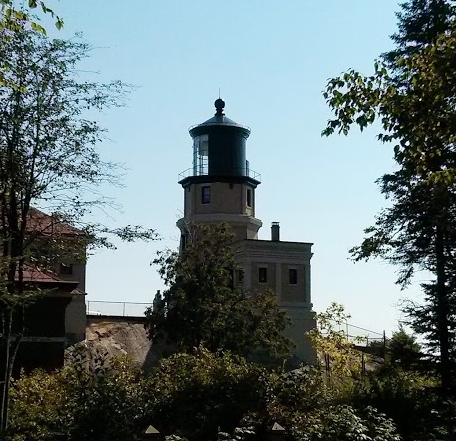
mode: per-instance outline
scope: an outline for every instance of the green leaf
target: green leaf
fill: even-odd
[[[46,35],[46,31],[44,27],[43,27],[37,23],[36,22],[32,22],[31,24],[31,28],[36,31],[42,33],[44,35]]]
[[[56,28],[59,30],[63,29],[64,23],[63,19],[59,18],[58,18],[55,23]]]

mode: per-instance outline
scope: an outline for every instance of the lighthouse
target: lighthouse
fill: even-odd
[[[216,112],[213,117],[202,123],[192,127],[189,131],[193,141],[193,160],[192,167],[181,173],[179,182],[184,190],[184,217],[177,222],[182,234],[182,241],[185,242],[185,225],[189,223],[199,223],[210,224],[226,222],[231,226],[237,240],[244,239],[257,239],[258,231],[262,224],[260,220],[255,217],[255,191],[260,182],[260,175],[249,168],[249,162],[246,158],[246,141],[250,134],[250,129],[235,122],[224,115],[225,102],[220,98],[215,101]]]
[[[316,326],[311,299],[311,271],[312,243],[284,241],[280,240],[280,226],[278,222],[272,222],[270,240],[260,240],[257,234],[263,223],[255,215],[256,191],[261,182],[261,176],[250,168],[246,148],[251,129],[233,121],[224,114],[225,102],[219,98],[215,102],[215,115],[204,122],[190,128],[189,132],[192,139],[192,166],[179,175],[179,183],[184,191],[184,216],[176,222],[181,232],[181,249],[185,247],[188,228],[190,224],[229,224],[235,235],[232,246],[238,266],[242,268],[243,279],[237,281],[245,292],[272,290],[277,296],[279,306],[286,311],[292,320],[292,325],[284,332],[297,345],[294,354],[298,362],[315,363],[315,353],[309,340],[305,334]]]

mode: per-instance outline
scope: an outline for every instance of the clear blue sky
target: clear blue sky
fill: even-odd
[[[137,86],[131,95],[126,108],[106,111],[101,117],[111,140],[100,145],[102,156],[127,166],[124,189],[106,189],[123,207],[123,213],[111,213],[117,224],[138,223],[155,228],[163,239],[156,243],[120,245],[116,252],[99,252],[88,261],[88,300],[105,300],[149,302],[162,284],[150,262],[158,249],[177,246],[178,231],[175,225],[183,207],[183,192],[177,181],[178,173],[191,166],[191,140],[187,128],[212,116],[219,88],[226,105],[227,116],[253,129],[246,148],[251,168],[262,174],[262,182],[257,191],[257,215],[263,222],[260,238],[269,239],[271,221],[280,221],[282,240],[313,242],[312,277],[312,296],[315,309],[321,312],[332,300],[344,304],[352,315],[354,324],[378,331],[395,329],[400,315],[397,304],[402,297],[420,298],[418,287],[402,292],[394,285],[394,270],[383,262],[353,264],[348,259],[348,249],[360,242],[363,228],[369,226],[384,203],[373,181],[393,168],[391,146],[378,143],[372,130],[360,135],[356,130],[347,137],[320,138],[320,134],[330,114],[321,94],[327,79],[351,67],[370,74],[375,57],[392,47],[388,36],[395,31],[397,0],[237,0],[225,1],[203,0],[137,0],[133,2],[114,0],[63,0],[49,3],[65,20],[65,30],[49,32],[65,39],[80,31],[94,47],[91,58],[84,63],[82,69],[100,72],[95,76],[101,81],[120,79]],[[115,223],[100,213],[100,221]]]

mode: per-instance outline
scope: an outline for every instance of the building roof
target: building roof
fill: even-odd
[[[217,110],[215,115],[209,119],[200,124],[191,127],[189,131],[192,137],[201,134],[202,130],[209,127],[230,127],[239,129],[243,132],[246,137],[248,137],[250,133],[250,129],[246,126],[237,123],[224,115],[223,110],[225,106],[225,102],[219,98],[214,103]]]
[[[79,283],[76,281],[71,281],[63,280],[58,277],[54,274],[49,271],[42,270],[33,267],[29,265],[24,265],[23,278],[24,282],[42,283],[49,284],[73,284],[77,285]],[[20,277],[16,274],[16,281]]]
[[[27,219],[27,230],[28,234],[34,234],[40,236],[55,236],[55,235],[71,237],[81,236],[85,235],[83,231],[72,226],[58,217],[57,216],[49,215],[35,208],[30,208]]]

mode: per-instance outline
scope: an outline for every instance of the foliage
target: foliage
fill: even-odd
[[[150,423],[168,440],[227,440],[246,441],[255,439],[276,421],[285,427],[290,438],[308,441],[354,440],[395,441],[399,439],[393,422],[371,406],[374,401],[388,409],[387,395],[366,393],[364,397],[339,393],[332,383],[328,383],[317,368],[305,367],[289,372],[267,371],[261,367],[229,353],[214,353],[200,347],[192,354],[179,353],[163,360],[150,378],[145,378],[124,359],[120,359],[109,368],[102,357],[94,364],[86,363],[84,356],[76,356],[72,365],[55,373],[35,372],[16,381],[13,388],[10,436],[14,441],[37,440],[114,440],[137,439]],[[422,385],[417,383],[415,388],[407,386],[410,401],[403,401],[405,422],[397,421],[406,434],[406,423],[414,421],[416,438],[405,438],[425,441],[421,434],[439,434],[452,430],[450,425],[445,426],[443,418],[451,418],[451,403],[438,405],[434,400],[426,408]],[[391,394],[393,407],[399,403]],[[411,418],[407,411],[414,413]]]
[[[266,423],[270,426],[275,422],[289,429],[291,433],[299,438],[303,435],[301,432],[305,431],[315,423],[316,413],[325,409],[334,404],[337,395],[322,375],[320,370],[310,366],[306,366],[287,373],[282,373],[272,374],[269,379],[266,400]]]
[[[14,382],[11,393],[10,436],[14,441],[33,439],[38,440],[57,439],[67,439],[68,432],[74,417],[75,407],[71,397],[68,393],[68,372],[59,372],[51,374],[38,370],[29,376],[22,373],[21,378]]]
[[[435,386],[436,382],[432,377],[428,377],[417,371],[405,369],[397,364],[386,363],[366,373],[366,380],[363,388],[357,388],[351,399],[352,405],[361,408],[371,406],[384,413],[395,422],[402,437],[407,440],[415,440],[415,436],[419,431],[424,430],[426,420],[429,416],[427,397]]]
[[[281,334],[290,321],[286,313],[279,309],[275,295],[270,292],[244,292],[235,282],[235,276],[238,271],[231,246],[233,235],[227,225],[210,226],[196,225],[192,233],[193,240],[189,242],[181,254],[167,251],[159,253],[154,262],[160,266],[159,272],[168,288],[162,295],[158,293],[151,308],[146,311],[149,322],[148,326],[150,338],[155,341],[162,338],[176,346],[179,351],[191,352],[194,347],[203,346],[214,352],[218,350],[228,350],[235,354],[246,356],[258,349],[267,350],[272,356],[287,357],[293,344]]]
[[[350,316],[345,311],[344,306],[333,302],[326,311],[316,315],[317,327],[307,333],[314,346],[315,350],[317,351],[320,369],[325,369],[327,377],[334,385],[338,385],[343,388],[351,385],[353,380],[356,381],[361,377],[363,368],[362,361],[362,355],[354,347],[354,343],[348,340],[344,329]]]
[[[417,53],[430,44],[435,44],[439,36],[444,34],[450,29],[455,17],[455,7],[447,0],[415,0],[401,3],[402,10],[396,14],[398,19],[398,31],[391,37],[396,46],[393,50],[384,54],[382,58],[386,61],[391,63],[391,67],[395,69],[395,61],[399,58],[408,57]]]
[[[17,5],[18,1],[14,0],[0,0],[0,11],[2,15],[0,22],[0,28],[7,29],[13,31],[21,31],[24,27],[24,23],[30,23],[30,27],[34,30],[46,34],[46,30],[39,24],[35,17],[31,15],[31,11],[38,9],[44,14],[48,14],[55,19],[55,25],[57,29],[61,29],[63,26],[63,19],[55,14],[55,12],[44,1],[32,0],[28,0],[26,3],[29,9],[27,9],[23,2],[19,5]]]
[[[232,434],[225,432],[219,432],[217,437],[217,441],[245,441],[257,439],[257,435],[254,426],[236,427]]]
[[[398,51],[385,54],[386,63],[376,62],[373,75],[365,77],[353,70],[329,81],[324,95],[336,118],[329,121],[323,135],[329,135],[337,131],[346,135],[353,124],[362,130],[378,118],[380,125],[379,141],[394,143],[394,158],[399,168],[396,172],[384,175],[379,179],[380,191],[393,202],[390,207],[382,210],[373,226],[365,230],[366,237],[360,246],[350,250],[355,261],[378,256],[399,267],[397,283],[404,287],[409,284],[416,270],[424,270],[433,275],[434,279],[422,286],[426,296],[424,306],[407,308],[413,330],[425,336],[429,346],[428,357],[437,364],[444,390],[449,390],[456,365],[456,353],[452,343],[456,334],[456,285],[454,281],[454,254],[456,246],[456,194],[455,190],[456,138],[454,127],[456,120],[455,106],[456,90],[455,60],[456,34],[452,27],[453,16],[454,10],[449,6],[452,2],[438,1],[426,2],[415,0],[402,5],[406,12],[399,16],[400,28],[397,37]],[[416,33],[424,19],[428,24],[418,38]],[[416,9],[423,13],[412,13]]]
[[[367,407],[364,412],[357,411],[349,406],[342,405],[329,408],[320,413],[312,426],[303,431],[301,439],[305,441],[314,441],[318,440],[331,441],[400,441],[401,439],[397,433],[394,423],[383,414],[379,413],[373,407]]]
[[[37,441],[46,440],[116,440],[135,439],[143,429],[145,422],[146,406],[144,382],[140,375],[127,360],[119,359],[109,371],[100,364],[93,370],[88,372],[80,366],[74,365],[53,373],[48,373],[38,370],[29,375],[22,374],[21,378],[15,382],[11,395],[11,422],[9,432],[11,438],[15,441],[23,441],[32,439]]]
[[[305,367],[294,371],[275,376],[271,376],[267,396],[267,420],[270,424],[276,421],[288,430],[293,439],[299,439],[307,441],[322,440],[328,441],[353,440],[400,440],[393,421],[364,402],[360,409],[353,407],[354,395],[340,394],[340,389],[332,383],[326,382],[319,369],[311,367]]]
[[[32,15],[31,12],[38,9],[45,15],[51,16],[55,21],[55,27],[60,30],[63,26],[63,19],[55,14],[53,10],[49,7],[47,2],[34,0],[29,0],[26,2],[19,2],[16,0],[0,0],[0,30],[2,39],[7,39],[14,35],[15,32],[20,32],[29,27],[33,30],[46,35],[46,29],[40,23],[36,15]],[[9,86],[15,88],[19,86],[6,76],[11,67],[11,64],[8,59],[0,58],[0,86]]]
[[[74,427],[71,431],[70,440],[79,440],[120,441],[128,439],[136,439],[146,425],[148,404],[145,392],[145,382],[142,378],[141,373],[126,359],[121,358],[108,369],[102,369],[94,374],[77,372],[77,383],[74,389],[75,403]]]
[[[49,40],[39,31],[19,29],[14,32],[3,28],[0,40],[0,60],[8,60],[7,82],[0,86],[0,239],[2,261],[0,265],[0,307],[1,323],[3,388],[0,406],[0,430],[6,431],[9,383],[17,350],[27,325],[24,320],[13,320],[15,314],[23,311],[29,301],[43,294],[37,286],[24,279],[24,271],[28,264],[41,271],[51,271],[63,261],[83,261],[86,257],[86,246],[109,246],[109,234],[128,240],[135,238],[152,239],[156,236],[153,231],[130,226],[114,230],[100,224],[88,223],[86,218],[95,208],[105,209],[111,202],[100,194],[99,187],[104,184],[119,184],[117,165],[101,160],[96,145],[103,140],[104,131],[96,121],[87,119],[87,112],[123,105],[126,88],[120,81],[104,84],[79,80],[76,72],[78,63],[89,54],[90,46],[76,39],[71,41]],[[48,211],[51,215],[45,215],[35,206]]]
[[[456,402],[453,400],[446,400],[442,402],[434,403],[434,407],[430,410],[430,418],[423,423],[426,430],[422,431],[420,438],[416,437],[419,441],[442,441],[440,440],[449,441],[454,440],[456,435]]]
[[[230,433],[247,413],[257,411],[261,404],[265,390],[265,372],[259,367],[229,353],[213,353],[203,348],[199,348],[192,354],[180,353],[163,360],[151,379],[149,386],[153,400],[151,413],[154,424],[162,433],[169,434],[173,433],[191,440],[208,440],[215,439],[219,429]]]
[[[416,368],[421,356],[421,345],[416,341],[416,337],[407,333],[401,324],[398,331],[394,332],[391,338],[387,341],[386,350],[387,361],[392,364],[401,366],[404,370],[409,370],[415,367]]]

